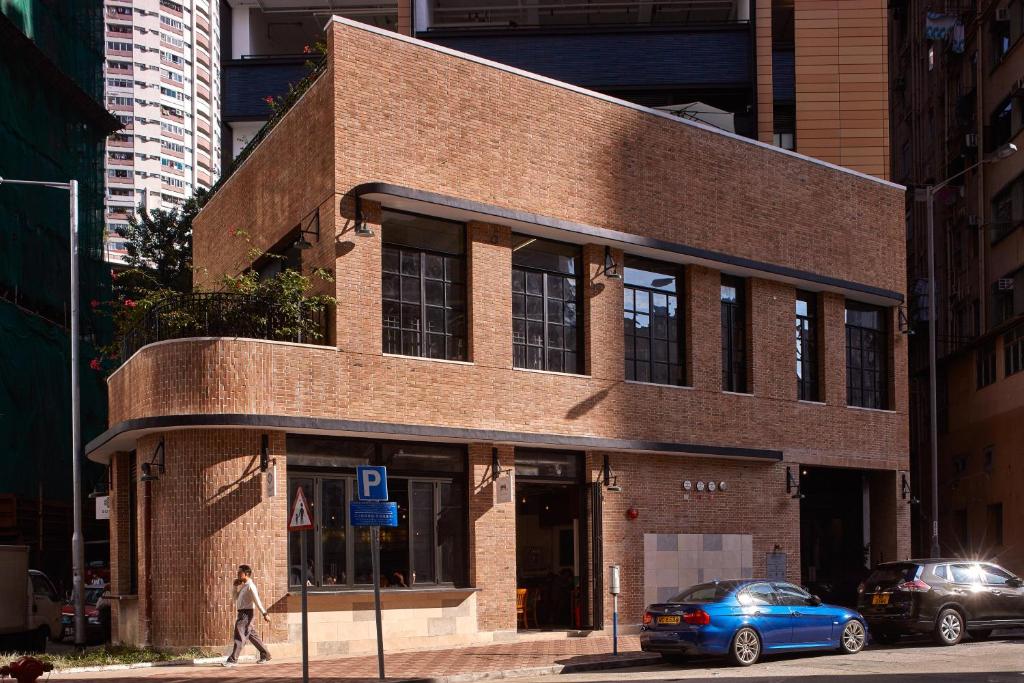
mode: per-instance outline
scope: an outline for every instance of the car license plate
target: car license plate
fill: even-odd
[[[680,616],[658,616],[657,619],[657,624],[662,625],[677,625],[681,622]]]
[[[889,602],[889,594],[877,594],[872,597],[872,605],[887,605]]]

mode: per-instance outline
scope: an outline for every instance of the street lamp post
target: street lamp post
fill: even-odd
[[[78,262],[78,180],[71,180],[66,183],[7,179],[0,177],[0,184],[38,186],[69,191],[70,216],[69,227],[70,249],[70,308],[71,384],[72,404],[71,408],[73,497],[73,528],[72,547],[75,645],[84,648],[85,640],[84,591],[84,545],[82,528],[81,457],[80,399],[78,358],[79,352],[79,285]]]
[[[991,156],[983,159],[937,184],[926,186],[928,290],[929,400],[930,428],[929,432],[931,473],[931,533],[930,556],[934,558],[940,557],[941,551],[939,540],[938,463],[937,375],[936,309],[935,249],[934,240],[934,200],[936,193],[946,187],[953,181],[983,164],[1005,159],[1017,151],[1018,147],[1010,142]]]

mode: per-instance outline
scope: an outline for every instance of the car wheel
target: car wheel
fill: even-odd
[[[993,629],[976,629],[974,630],[969,630],[968,633],[973,640],[980,641],[984,641],[988,639],[991,635]]]
[[[861,651],[864,647],[866,640],[866,633],[863,625],[858,619],[850,619],[845,625],[841,634],[839,648],[842,653],[847,654],[855,654]]]
[[[745,667],[749,666],[757,662],[761,653],[761,644],[758,634],[751,628],[745,627],[738,630],[734,636],[730,650],[730,658],[734,665]]]
[[[956,645],[962,640],[964,633],[964,622],[961,613],[952,608],[947,608],[942,610],[938,616],[934,632],[934,637],[937,643],[941,645],[948,646]]]
[[[899,635],[895,633],[886,631],[872,631],[871,634],[873,641],[882,645],[889,645],[894,643],[899,639]]]

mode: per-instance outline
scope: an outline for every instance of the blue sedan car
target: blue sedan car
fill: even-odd
[[[641,648],[645,651],[661,653],[669,658],[697,655],[727,655],[735,665],[748,666],[758,661],[762,654],[808,650],[835,650],[853,655],[864,648],[867,630],[863,617],[857,611],[822,603],[819,598],[790,583],[753,579],[703,583],[690,587],[667,602],[650,605],[645,612],[641,629]]]

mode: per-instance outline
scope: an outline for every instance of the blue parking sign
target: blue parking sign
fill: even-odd
[[[386,466],[357,466],[357,485],[356,498],[361,501],[387,501],[388,497]]]

